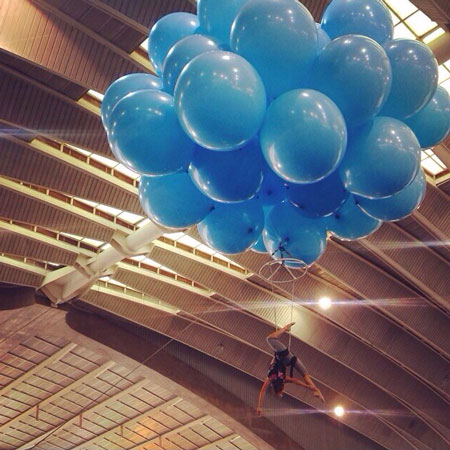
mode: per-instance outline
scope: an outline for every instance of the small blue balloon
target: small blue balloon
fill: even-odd
[[[349,127],[361,124],[374,117],[381,109],[390,92],[392,80],[392,72],[389,60],[383,48],[373,40],[363,36],[351,35],[338,38],[329,43],[316,59],[312,70],[314,75],[311,81],[313,88],[322,92],[331,98],[338,105]]]
[[[230,254],[240,253],[248,249],[256,243],[260,236],[264,225],[264,214],[261,206],[256,200],[248,200],[250,201],[233,204],[215,204],[214,210],[201,222],[198,225],[198,231],[203,241],[212,248],[219,252]]]
[[[324,12],[322,20],[322,26],[332,40],[340,36],[353,34],[366,36],[373,39],[382,45],[387,41],[392,39],[394,30],[392,18],[388,8],[379,0],[333,0]]]
[[[325,178],[315,183],[307,184],[289,184],[288,189],[288,199],[296,206],[300,208],[303,214],[313,217],[322,217],[330,215],[340,207],[349,195],[342,182],[339,176],[339,171],[337,170]]]
[[[197,34],[195,34],[184,38],[177,42],[170,50],[164,62],[163,71],[164,88],[168,93],[173,93],[178,77],[185,66],[195,57],[203,53],[214,50],[219,50],[219,44],[215,39]]]
[[[337,211],[331,216],[324,219],[325,220],[327,229],[336,237],[342,240],[357,240],[368,236],[377,230],[382,225],[382,221],[375,219],[364,212],[357,204],[354,196],[352,194]]]
[[[319,23],[316,23],[317,33],[318,31],[318,37],[317,54],[318,54],[323,51],[326,46],[331,42],[331,39],[326,32]]]
[[[153,75],[142,73],[132,73],[124,76],[116,80],[110,85],[105,93],[101,106],[101,116],[102,122],[106,130],[108,131],[110,127],[109,119],[112,111],[118,102],[128,94],[141,90],[154,89],[161,90],[163,86],[161,79]]]
[[[369,198],[379,198],[388,197],[401,191],[414,179],[420,166],[420,147],[416,137],[410,128],[397,119],[385,117],[377,117],[352,135],[344,158],[340,167],[340,175],[348,191]]]
[[[206,217],[213,209],[213,202],[199,191],[192,182],[189,176],[186,172],[182,172],[169,175],[152,177],[143,176],[140,181],[139,188],[139,197],[142,208],[151,220],[160,225],[166,227],[182,229],[198,223]]]
[[[398,118],[402,120],[412,116],[418,112],[426,106],[436,92],[438,80],[438,64],[432,52],[428,46],[417,40],[401,39],[387,42],[384,47],[391,64],[393,76],[392,81],[392,88],[389,97],[382,110],[380,115]]]
[[[271,207],[286,200],[287,196],[287,184],[284,180],[279,177],[266,165],[266,168],[264,172],[263,179],[260,189],[258,192],[257,196],[259,200],[263,205],[263,207]]]
[[[228,0],[224,1],[212,0],[198,0],[197,5],[197,13],[202,33],[216,37],[223,43],[228,45],[230,37],[231,27],[236,15],[241,7],[245,4],[247,0]]]
[[[231,150],[239,148],[252,139],[258,132],[262,124],[266,108],[266,96],[264,86],[257,72],[244,58],[230,52],[218,51],[211,51],[198,56],[186,65],[178,79],[175,90],[175,103],[180,122],[186,133],[198,144],[203,147],[214,150]]]
[[[288,202],[283,202],[272,209],[265,222],[265,226],[263,232],[263,237],[265,245],[269,253],[274,259],[289,258],[294,258],[298,259],[307,265],[309,265],[316,261],[323,253],[326,247],[326,236],[325,225],[322,219],[314,219],[303,216],[298,208]]]
[[[118,160],[128,168],[142,174],[149,175],[162,175],[187,169],[193,153],[195,145],[185,134],[179,124],[174,106],[173,97],[166,93],[156,90],[144,90],[130,94],[118,102],[111,114],[110,119],[111,127],[109,135],[111,149]]]
[[[316,55],[318,37],[314,20],[308,10],[301,4],[294,0],[249,0],[239,11],[233,24],[230,42],[231,49],[245,58],[253,65],[262,77],[269,98],[274,98],[289,90],[302,87],[302,82],[311,66]]]
[[[450,97],[448,92],[442,86],[438,86],[436,92],[428,105],[415,115],[405,121],[409,127],[413,130],[419,141],[422,148],[427,148],[435,146],[444,141],[450,131]]]
[[[347,131],[345,121],[336,105],[328,97],[317,91],[300,89],[287,92],[282,95],[272,102],[268,109],[260,135],[261,147],[265,158],[271,169],[283,179],[295,183],[309,183],[317,181],[325,177],[333,171],[342,159],[347,143]]]
[[[171,47],[181,39],[189,35],[196,33],[199,26],[198,18],[194,14],[182,12],[176,12],[166,15],[158,20],[150,30],[148,51],[150,60],[154,68],[159,75],[162,75],[163,63]]]
[[[263,236],[261,235],[257,242],[251,247],[251,250],[257,253],[263,254],[267,254],[267,250],[264,243]]]
[[[421,169],[414,180],[408,186],[398,193],[390,197],[379,199],[369,199],[357,196],[356,201],[364,212],[377,219],[385,221],[396,221],[405,218],[415,211],[419,207],[425,196],[426,190],[426,179],[424,171]]]
[[[258,142],[254,140],[244,147],[236,150],[224,152],[217,152],[199,147],[196,148],[189,168],[189,172],[193,181],[202,192],[210,198],[219,202],[239,202],[253,198],[260,187],[263,177],[263,169],[265,165]]]

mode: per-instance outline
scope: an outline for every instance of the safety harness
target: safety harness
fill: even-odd
[[[284,363],[284,359],[289,353],[289,349],[284,350],[279,352],[274,352],[274,360],[269,369],[268,375],[269,379],[278,378],[282,378],[284,381],[286,377],[286,366],[290,366],[290,377],[293,378],[293,370],[298,357],[293,356],[287,364]]]

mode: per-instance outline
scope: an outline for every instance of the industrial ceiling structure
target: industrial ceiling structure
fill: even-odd
[[[100,98],[112,81],[127,73],[152,71],[144,50],[149,29],[161,16],[174,11],[195,12],[195,2],[175,0],[1,0],[0,9],[0,449],[105,450],[133,449],[306,450],[446,450],[450,449],[450,142],[423,151],[422,162],[428,176],[427,197],[418,211],[404,221],[384,224],[376,233],[355,243],[329,239],[327,252],[301,279],[279,285],[266,281],[259,272],[270,257],[252,252],[230,256],[220,255],[202,244],[195,229],[163,234],[145,254],[126,256],[71,301],[57,306],[43,296],[41,288],[63,270],[87,271],[89,261],[148,224],[137,198],[138,176],[113,160],[100,119]],[[260,383],[265,377],[270,356],[264,336],[291,319],[297,323],[292,330],[291,350],[302,358],[327,401],[322,405],[308,391],[290,387],[282,400],[267,397],[264,417],[254,415]],[[433,49],[440,65],[440,83],[450,91],[450,3],[446,0],[385,0],[393,15],[397,36],[421,39]],[[318,21],[328,0],[304,0]],[[331,298],[331,307],[323,310],[317,302],[322,297]],[[339,418],[334,415],[335,405],[342,405],[347,413]]]

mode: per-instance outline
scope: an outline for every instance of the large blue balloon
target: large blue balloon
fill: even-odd
[[[346,188],[351,192],[369,198],[381,198],[390,196],[402,190],[414,179],[420,166],[420,147],[416,137],[410,128],[397,119],[385,117],[377,117],[352,135],[344,158],[340,168],[340,174]]]
[[[314,219],[303,216],[298,208],[288,202],[283,202],[273,208],[266,219],[263,234],[264,243],[270,255],[276,259],[285,258],[296,258],[308,265],[312,264],[315,261],[322,255],[326,247],[326,234],[324,222],[320,219]]]
[[[196,148],[189,168],[189,172],[194,182],[201,191],[210,198],[220,202],[238,202],[251,199],[256,193],[260,187],[263,177],[264,161],[262,157],[258,141],[254,140],[243,148],[231,151],[223,152],[217,152],[199,147]]]
[[[326,32],[319,23],[316,23],[317,33],[318,31],[318,37],[317,54],[324,50],[325,47],[332,41]]]
[[[264,82],[269,98],[274,98],[286,91],[297,88],[302,87],[302,82],[316,55],[317,44],[318,38],[314,20],[308,10],[301,4],[294,0],[249,0],[239,11],[233,24],[230,43],[232,50],[246,58],[256,69],[260,74]]]
[[[357,204],[354,196],[352,194],[339,209],[331,216],[324,219],[325,220],[327,229],[336,237],[342,240],[356,240],[366,237],[374,232],[382,225],[382,221],[376,219],[366,214]]]
[[[223,253],[232,254],[240,253],[246,250],[256,243],[261,234],[264,224],[264,215],[261,205],[255,200],[234,204],[216,204],[213,211],[204,220],[198,224],[198,231],[204,242],[211,247],[216,250]]]
[[[241,7],[245,4],[247,0],[198,0],[197,5],[197,11],[199,22],[200,22],[201,32],[218,38],[222,43],[229,44],[231,27],[236,15]]]
[[[173,93],[178,77],[185,66],[195,57],[206,52],[219,49],[219,43],[211,37],[196,34],[195,35],[187,36],[176,43],[170,50],[164,62],[163,71],[163,77],[165,90],[168,92]]]
[[[325,11],[322,20],[322,26],[332,40],[340,36],[352,34],[363,35],[373,39],[382,45],[387,41],[392,39],[394,28],[392,18],[388,8],[384,4],[381,0],[333,0]]]
[[[156,90],[145,90],[130,94],[117,103],[110,116],[111,129],[109,135],[111,149],[118,160],[128,168],[145,175],[161,175],[175,172],[187,168],[191,159],[195,145],[185,134],[179,124],[174,106],[173,97],[166,93]]]
[[[385,221],[396,221],[405,218],[418,208],[425,196],[426,190],[426,178],[423,170],[420,169],[414,180],[408,186],[398,193],[390,197],[379,199],[369,199],[362,197],[356,197],[356,201],[363,210],[372,217]]]
[[[259,200],[263,205],[263,207],[273,206],[287,199],[287,184],[284,180],[279,177],[266,165],[266,169],[264,172],[263,180],[259,191],[257,195]]]
[[[264,86],[257,72],[244,58],[230,52],[218,51],[213,51],[196,56],[183,70],[176,85],[175,94],[175,100],[179,120],[187,134],[200,146],[214,150],[231,150],[241,147],[257,134],[262,124],[266,108],[266,96]]]
[[[349,194],[345,188],[339,176],[339,171],[337,170],[325,178],[315,183],[307,184],[290,184],[288,187],[288,199],[295,205],[300,208],[303,214],[313,217],[322,217],[330,215],[338,209],[347,198]]]
[[[313,87],[330,97],[338,105],[349,126],[361,124],[374,117],[381,109],[390,92],[392,79],[392,72],[389,60],[383,48],[373,40],[364,36],[352,35],[338,38],[329,43],[315,61],[312,73],[314,74],[311,83]]]
[[[162,73],[163,63],[171,47],[183,37],[194,34],[198,29],[199,23],[196,15],[183,12],[176,12],[164,16],[154,24],[150,31],[148,51],[150,60],[154,68],[160,76]]]
[[[182,172],[169,175],[152,177],[142,176],[139,187],[139,195],[141,206],[148,216],[152,220],[159,225],[172,228],[186,228],[199,222],[205,218],[213,209],[213,202],[199,191],[192,182],[189,176],[186,172]]]
[[[347,131],[344,119],[338,108],[328,97],[317,91],[300,89],[287,92],[282,95],[272,102],[268,109],[260,135],[261,147],[265,158],[270,167],[283,179],[295,183],[310,183],[324,178],[334,170],[342,159],[347,143]]]
[[[152,75],[143,73],[133,73],[122,77],[113,82],[108,88],[102,101],[101,108],[101,116],[102,122],[106,130],[108,131],[110,127],[109,119],[112,111],[118,102],[128,94],[141,90],[152,89],[161,90],[163,86],[161,79]]]
[[[415,40],[403,39],[396,40],[387,42],[384,47],[391,63],[392,71],[393,75],[391,92],[380,114],[380,115],[394,117],[400,119],[405,119],[415,114],[425,107],[431,99],[436,91],[438,80],[438,64],[433,54],[427,45]]]
[[[440,144],[446,137],[450,130],[450,98],[449,94],[442,86],[438,86],[435,94],[426,107],[410,118],[406,120],[407,125],[413,130],[417,137],[422,148],[427,148]]]

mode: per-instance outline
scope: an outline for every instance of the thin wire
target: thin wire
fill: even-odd
[[[293,321],[293,317],[294,301],[294,286],[295,280],[293,277],[291,285],[292,286],[291,291],[291,313],[290,322],[292,325]],[[292,331],[290,329],[289,335],[289,337],[288,348],[290,352],[292,336]]]

